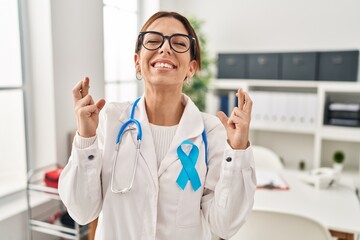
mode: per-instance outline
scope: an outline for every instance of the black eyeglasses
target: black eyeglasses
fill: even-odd
[[[165,41],[165,39],[168,39],[169,43],[171,49],[178,53],[184,53],[188,51],[193,45],[195,42],[195,38],[189,35],[177,33],[169,36],[166,36],[159,32],[153,31],[147,31],[145,32],[140,32],[138,37],[138,41],[139,41],[138,47],[140,47],[140,43],[143,43],[142,44],[145,49],[153,51],[158,49],[161,48]],[[193,58],[195,55],[195,48],[193,48],[192,52]]]

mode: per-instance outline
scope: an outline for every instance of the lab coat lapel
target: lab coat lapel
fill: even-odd
[[[204,129],[204,125],[202,116],[200,111],[195,105],[187,96],[183,94],[183,103],[185,104],[185,108],[174,137],[168,152],[165,157],[161,162],[158,172],[159,176],[166,171],[166,170],[170,165],[179,160],[177,153],[177,149],[183,141],[187,139],[193,141],[195,145],[197,145],[200,150],[200,145],[203,141],[198,141],[194,142],[194,138],[200,137]]]
[[[140,122],[142,130],[142,137],[140,149],[140,157],[146,164],[150,172],[154,183],[157,189],[158,187],[158,169],[154,143],[145,108],[145,104],[144,97],[141,97],[140,101],[137,104],[134,115],[134,118]],[[122,114],[120,118],[121,122],[125,123],[129,118],[132,105],[131,105],[128,112],[126,114]],[[132,131],[132,138],[136,146],[137,143],[137,131]]]
[[[142,127],[142,132],[143,136],[140,149],[140,154],[142,158],[145,162],[147,166],[148,167],[152,177],[156,188],[158,188],[158,170],[157,161],[154,143],[149,123],[146,111],[144,97],[143,95],[137,105],[137,107],[135,113],[135,117],[140,123]]]

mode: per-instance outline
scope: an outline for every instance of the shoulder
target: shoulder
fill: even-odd
[[[216,129],[222,128],[223,127],[222,124],[218,118],[218,117],[215,116],[207,113],[201,112],[201,113],[203,120],[206,132],[209,133]]]
[[[132,102],[128,101],[126,102],[111,102],[106,104],[104,108],[105,112],[107,112],[107,113],[116,111],[116,112],[125,110],[126,108],[132,104]]]
[[[114,102],[106,103],[106,104],[101,112],[103,116],[103,117],[108,118],[109,116],[113,116],[117,118],[121,115],[128,109],[131,107],[132,102],[128,101],[126,102]]]

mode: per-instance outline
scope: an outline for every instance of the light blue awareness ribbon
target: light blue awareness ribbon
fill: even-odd
[[[184,190],[189,179],[194,191],[197,191],[201,185],[200,179],[197,171],[195,167],[199,154],[199,150],[197,146],[190,141],[188,140],[184,140],[177,149],[177,153],[181,162],[183,166],[183,167],[176,181],[179,186],[182,190]],[[184,144],[192,145],[191,151],[190,151],[188,155],[186,155],[182,148],[182,145],[186,145]]]

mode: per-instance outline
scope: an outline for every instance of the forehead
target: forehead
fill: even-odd
[[[176,33],[188,34],[188,33],[184,25],[178,20],[174,18],[168,17],[163,17],[158,19],[157,19],[152,23],[149,26],[146,30],[149,31],[157,31],[162,33],[166,35],[170,35]]]

